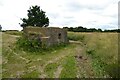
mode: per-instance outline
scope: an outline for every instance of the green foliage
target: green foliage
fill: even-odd
[[[52,63],[48,64],[45,68],[45,72],[47,73],[47,77],[52,78],[54,78],[54,76],[53,76],[55,71],[57,70],[58,64],[56,63]]]
[[[116,63],[110,64],[105,67],[105,71],[113,78],[120,78],[120,73],[119,75],[120,70],[119,72],[120,66],[116,61]]]
[[[96,71],[96,76],[98,77],[102,77],[106,75],[106,74],[104,69],[107,64],[101,60],[100,56],[96,56],[96,58],[94,54],[94,59],[92,61],[92,65],[94,69],[95,73]]]
[[[90,56],[92,59],[92,66],[93,66],[96,73],[96,76],[101,77],[107,74],[105,72],[104,69],[106,65],[106,63],[105,62],[100,59],[102,59],[101,56],[97,55],[96,51],[95,50],[95,49],[92,49],[90,48],[86,50],[86,54]],[[96,49],[96,50],[97,50],[98,49]]]
[[[120,32],[120,29],[107,30],[105,30],[103,31],[102,29],[98,28],[99,29],[92,28],[88,29],[84,27],[80,26],[76,27],[69,27],[71,28],[67,27],[64,27],[62,28],[72,32]]]
[[[64,27],[62,28],[69,30],[67,31],[78,32],[102,32],[102,30],[101,29],[97,29],[93,28],[88,29],[81,26],[77,26],[79,27],[73,27],[67,28],[69,27]]]
[[[28,9],[28,15],[27,13],[28,19],[22,18],[24,19],[20,19],[24,22],[20,25],[23,27],[29,26],[33,26],[44,27],[42,26],[47,27],[49,25],[49,21],[48,17],[46,17],[45,13],[41,8],[40,10],[40,6],[36,6],[38,5],[30,7],[29,11]]]
[[[72,56],[70,56],[66,58],[63,66],[64,67],[60,75],[61,78],[75,78],[76,76],[77,69],[76,66],[76,61],[74,57]]]
[[[89,49],[85,51],[87,52],[86,53],[89,55],[94,56],[95,54],[95,50],[93,49]]]
[[[32,52],[40,51],[39,50],[42,46],[41,42],[39,40],[35,39],[31,40],[33,39],[29,39],[24,37],[20,37],[16,43],[17,43],[18,47],[23,49],[24,50]]]

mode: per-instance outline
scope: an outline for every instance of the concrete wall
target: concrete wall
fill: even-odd
[[[43,28],[39,27],[29,27],[31,26],[27,27],[23,29],[24,33],[24,35],[28,36],[26,37],[31,37],[32,34],[35,35],[33,34],[38,35],[39,38],[41,39],[42,43],[46,45],[46,46],[50,46],[55,44],[64,43],[68,43],[67,35],[67,31],[66,30],[54,27]]]

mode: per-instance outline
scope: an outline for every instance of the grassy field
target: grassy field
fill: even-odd
[[[92,61],[92,68],[93,66],[95,73],[96,71],[96,76],[102,77],[103,76],[106,74],[110,75],[112,77],[116,77],[118,73],[118,33],[77,33],[69,32],[69,38],[73,39],[71,38],[73,38],[74,41],[75,37],[78,37],[77,41],[78,39],[78,41],[82,41],[83,45],[84,43],[84,48],[86,52],[85,53],[91,57]]]
[[[18,49],[16,46],[15,42],[16,42],[20,35],[18,34],[7,33],[3,32],[2,36],[2,77],[5,78],[51,78],[97,78],[97,77],[101,78],[112,77],[116,77],[117,71],[116,67],[118,58],[118,33],[78,33],[68,32],[68,38],[71,40],[77,41],[81,43],[71,43],[66,46],[60,47],[62,48],[57,48],[50,51],[38,52],[33,53]],[[116,71],[116,72],[114,71],[115,69]]]

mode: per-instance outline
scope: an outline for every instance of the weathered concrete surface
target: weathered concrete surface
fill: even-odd
[[[24,33],[24,35],[25,35],[29,38],[34,38],[32,39],[39,38],[42,43],[43,44],[47,46],[51,46],[55,44],[64,43],[68,43],[67,35],[67,31],[63,29],[54,27],[46,27],[48,28],[36,27],[29,26],[23,29]]]

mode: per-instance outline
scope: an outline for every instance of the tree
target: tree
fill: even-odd
[[[102,32],[102,28],[101,30],[99,27],[98,32]]]
[[[45,27],[49,26],[49,21],[48,17],[46,17],[45,13],[41,8],[40,10],[40,6],[35,5],[35,6],[30,7],[28,11],[27,9],[28,13],[27,16],[29,17],[27,19],[25,18],[20,19],[23,21],[23,23],[19,25],[23,26],[21,27],[32,26]]]
[[[2,26],[0,24],[0,32],[2,30]]]

